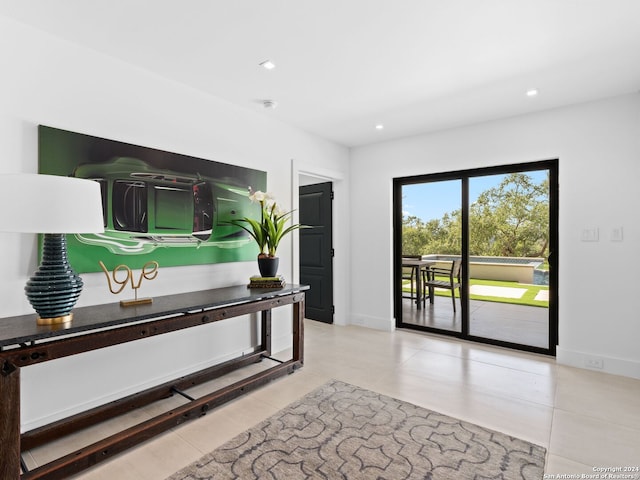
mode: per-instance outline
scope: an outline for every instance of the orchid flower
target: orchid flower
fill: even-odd
[[[298,224],[285,226],[294,211],[284,211],[278,204],[272,194],[259,191],[253,191],[249,186],[249,198],[252,203],[259,203],[261,207],[261,217],[259,221],[258,220],[245,217],[231,222],[249,233],[256,242],[259,248],[260,252],[259,256],[264,256],[275,257],[280,242],[285,235],[297,229],[306,228],[310,227]]]

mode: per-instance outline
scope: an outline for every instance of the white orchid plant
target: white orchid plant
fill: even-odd
[[[295,230],[303,228],[311,228],[307,226],[298,224],[286,225],[294,211],[283,212],[272,194],[259,191],[253,191],[249,186],[249,198],[252,203],[259,203],[261,208],[261,217],[259,221],[251,218],[245,217],[241,219],[233,220],[232,223],[245,230],[256,242],[260,250],[259,257],[275,257],[278,246],[283,237],[287,234]]]

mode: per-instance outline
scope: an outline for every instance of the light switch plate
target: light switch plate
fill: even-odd
[[[619,242],[623,241],[623,227],[619,226],[621,227],[615,227],[611,229],[610,240],[614,242]]]

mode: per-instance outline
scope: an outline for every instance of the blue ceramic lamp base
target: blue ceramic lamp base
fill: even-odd
[[[72,319],[72,310],[82,290],[83,282],[80,276],[74,272],[67,258],[66,238],[65,234],[44,234],[42,261],[38,269],[29,280],[25,287],[26,296],[38,315],[37,325],[51,325],[69,323]]]

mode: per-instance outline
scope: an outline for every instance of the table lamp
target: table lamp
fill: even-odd
[[[44,237],[41,263],[38,269],[28,281],[25,290],[27,298],[38,315],[37,325],[51,325],[67,323],[72,320],[72,310],[82,290],[83,282],[79,275],[74,272],[67,258],[66,234],[75,233],[99,233],[104,231],[101,189],[96,181],[61,176],[34,174],[0,174],[0,231],[7,232],[34,233],[43,233]]]

